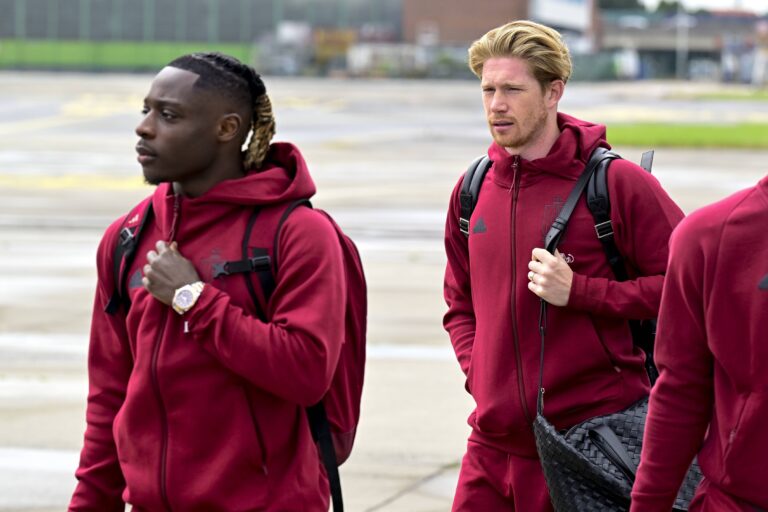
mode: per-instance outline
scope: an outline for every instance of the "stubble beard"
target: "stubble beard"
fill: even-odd
[[[500,135],[495,132],[491,125],[491,132],[495,142],[502,147],[512,149],[521,149],[529,145],[539,137],[543,133],[546,126],[547,116],[546,110],[542,109],[537,117],[530,119],[530,129],[521,133],[506,135]],[[520,123],[516,123],[516,126],[520,127]]]

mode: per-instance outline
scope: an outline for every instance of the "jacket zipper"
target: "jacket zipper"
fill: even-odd
[[[168,245],[174,240],[179,219],[180,215],[180,199],[178,194],[174,194],[173,217],[168,239]]]
[[[518,177],[520,156],[515,154],[512,165],[513,169],[513,181],[511,189],[513,193],[512,212],[511,254],[512,260],[512,278],[511,309],[513,337],[516,361],[518,382],[518,391],[523,413],[529,426],[533,421],[528,408],[525,393],[525,388],[519,338],[517,330],[516,316],[516,285],[517,281],[516,252],[516,211],[519,188],[519,181]]]
[[[166,307],[163,313],[162,320],[162,327],[160,331],[153,351],[151,372],[154,391],[160,408],[161,428],[162,432],[159,475],[159,480],[161,495],[166,510],[170,511],[172,510],[168,496],[167,487],[167,460],[169,429],[168,424],[167,413],[160,389],[158,373],[158,365],[159,353],[165,330],[168,312]],[[169,245],[174,239],[180,215],[180,199],[178,193],[174,197],[173,216],[168,239]]]
[[[167,319],[167,311],[164,311],[162,319],[161,328],[153,351],[152,360],[151,372],[153,388],[160,408],[161,429],[162,429],[160,470],[158,475],[160,487],[161,495],[166,510],[172,511],[168,497],[166,485],[166,471],[168,444],[168,425],[167,414],[159,385],[158,370],[157,368],[158,364],[159,352],[165,330],[165,326]]]
[[[266,448],[261,431],[258,425],[255,412],[247,390],[246,385],[242,387],[252,422],[257,441],[262,457],[262,464],[261,468],[265,476],[268,475],[268,471],[266,462],[267,460],[267,453]]]

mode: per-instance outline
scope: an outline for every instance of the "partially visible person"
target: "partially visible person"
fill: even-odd
[[[451,197],[445,233],[447,260],[443,294],[449,308],[443,320],[476,407],[468,419],[471,429],[453,504],[453,511],[498,511],[549,512],[552,507],[533,436],[540,359],[539,310],[541,298],[553,306],[549,308],[545,382],[546,417],[558,428],[568,428],[588,418],[622,410],[646,396],[650,389],[642,351],[634,346],[627,320],[656,317],[666,268],[668,238],[683,214],[652,175],[630,161],[614,160],[606,174],[615,240],[629,270],[630,280],[617,282],[596,232],[594,219],[583,199],[575,209],[556,256],[543,249],[543,240],[595,148],[609,148],[605,127],[557,111],[572,69],[568,50],[558,31],[523,19],[491,30],[469,48],[469,64],[480,81],[483,105],[492,140],[487,153],[493,164],[486,177],[465,235],[461,228],[461,178]]]
[[[690,507],[689,512],[755,512],[768,510],[768,315],[768,176],[754,186],[691,214],[673,233],[668,270],[662,298],[655,353],[660,375],[651,395],[640,464],[632,494],[631,512],[669,511],[693,457],[697,455],[704,478]]]
[[[187,55],[174,60],[157,74],[144,101],[143,117],[136,129],[138,158],[146,181],[158,187],[137,209],[154,211],[140,233],[135,261],[125,270],[127,298],[110,314],[115,288],[113,255],[118,239],[124,239],[122,228],[137,228],[141,214],[127,214],[108,227],[97,253],[98,278],[88,357],[89,389],[84,443],[76,475],[78,482],[69,506],[70,511],[123,511],[128,503],[134,511],[328,511],[329,484],[309,428],[305,407],[314,404],[327,392],[339,357],[344,333],[345,279],[337,233],[324,215],[309,208],[298,208],[286,219],[275,247],[281,258],[271,299],[257,308],[248,290],[252,276],[222,273],[226,262],[239,262],[255,248],[242,242],[251,214],[261,208],[254,234],[276,216],[273,206],[311,197],[316,189],[300,151],[289,143],[270,143],[276,127],[265,85],[255,70],[226,55],[208,53]],[[273,232],[264,244],[271,249]]]

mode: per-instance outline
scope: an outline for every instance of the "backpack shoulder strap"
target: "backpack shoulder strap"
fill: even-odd
[[[326,470],[328,479],[333,507],[333,512],[343,512],[343,500],[340,477],[337,459],[329,422],[324,403],[321,399],[317,404],[307,407],[306,411],[313,439],[318,445],[322,462]]]
[[[618,281],[624,281],[629,278],[621,255],[616,245],[612,223],[610,216],[610,201],[607,183],[607,169],[613,158],[602,161],[588,183],[587,188],[587,204],[595,222],[595,232],[602,245],[610,267]]]
[[[113,252],[113,281],[114,285],[113,292],[105,308],[105,312],[111,315],[116,314],[122,304],[130,308],[130,302],[125,281],[125,275],[133,261],[141,232],[153,214],[152,202],[150,198],[145,203],[138,206],[126,216],[120,231],[118,239]],[[141,215],[139,223],[130,228],[125,226],[137,215]]]
[[[279,221],[278,222],[274,237],[273,246],[273,266],[275,273],[277,273],[279,265],[278,251],[279,237],[282,227],[290,214],[297,208],[301,206],[306,206],[311,209],[313,204],[307,199],[299,199],[289,204],[287,208],[284,211]],[[265,291],[265,296],[270,296],[273,289],[268,292],[269,294]]]
[[[576,183],[570,193],[563,207],[544,238],[544,247],[550,252],[554,254],[556,248],[566,228],[570,218],[589,181],[598,167],[605,161],[615,158],[617,156],[606,149],[598,146],[592,153],[585,169],[579,177]]]
[[[488,170],[490,169],[492,162],[487,155],[483,155],[472,162],[465,173],[460,192],[460,213],[459,224],[461,232],[468,237],[469,235],[469,222],[473,211],[477,203],[481,187]]]
[[[616,245],[612,223],[610,216],[610,200],[607,183],[607,172],[610,161],[622,157],[612,152],[613,158],[602,161],[587,186],[587,203],[595,222],[595,231],[604,249],[609,265],[618,281],[624,281],[629,278],[621,255]],[[654,151],[648,151],[642,154],[640,166],[650,174],[652,167]]]
[[[343,497],[337,459],[332,437],[330,425],[323,400],[306,408],[308,420],[313,439],[318,445],[322,462],[325,468],[329,482],[330,491],[334,512],[343,512]],[[278,223],[273,242],[273,267],[276,274],[279,267],[279,236],[283,225],[291,213],[297,208],[301,206],[312,208],[311,202],[307,199],[300,199],[290,204],[284,211]],[[264,290],[265,297],[271,296],[271,291]]]

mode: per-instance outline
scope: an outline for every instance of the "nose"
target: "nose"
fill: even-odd
[[[491,99],[490,106],[491,112],[505,112],[509,109],[504,99],[504,95],[502,93],[502,91],[496,90],[493,95]]]
[[[151,112],[143,115],[142,119],[136,127],[135,132],[138,136],[144,139],[149,139],[153,138],[155,134],[154,130],[154,126],[151,119]]]

